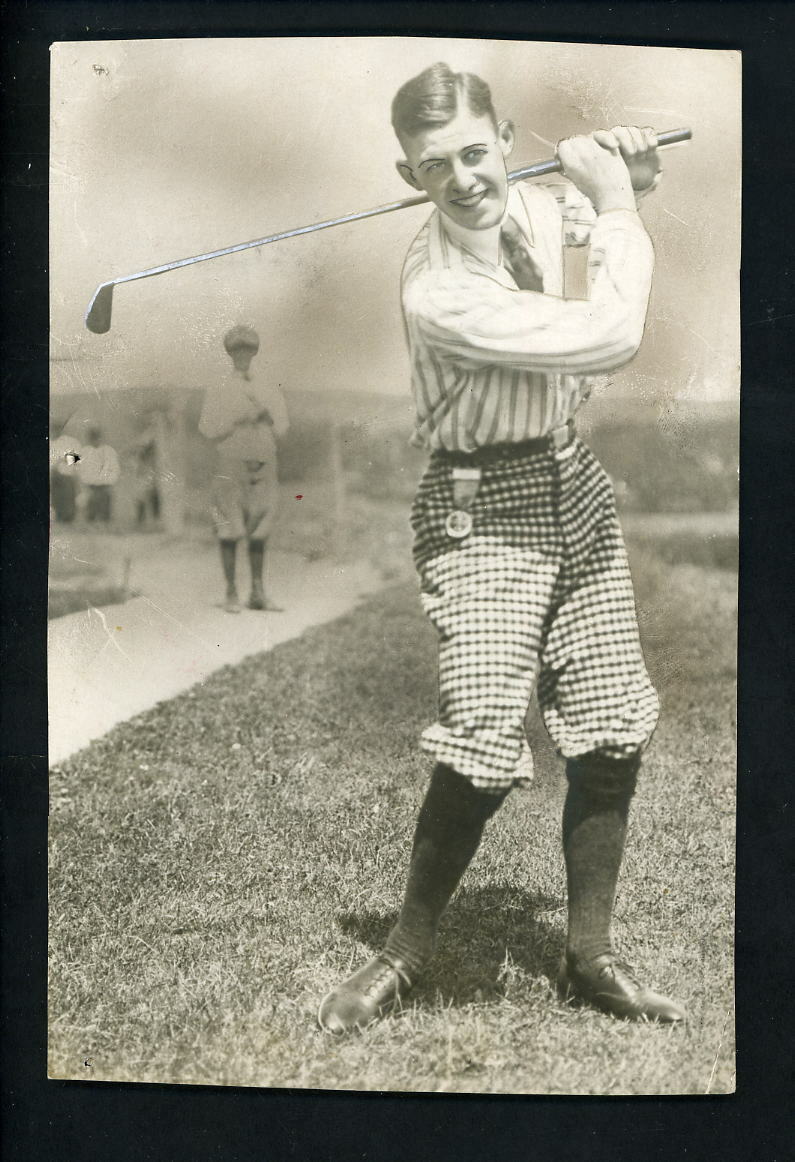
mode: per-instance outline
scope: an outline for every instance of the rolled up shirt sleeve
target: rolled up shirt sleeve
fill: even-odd
[[[563,242],[566,247],[581,247],[590,243],[592,231],[597,221],[597,215],[591,202],[570,180],[562,177],[541,183],[541,187],[545,189],[555,198],[563,225]],[[662,173],[658,172],[652,184],[645,189],[634,192],[636,208],[639,209],[644,199],[658,187]]]
[[[590,200],[568,179],[562,177],[543,183],[543,187],[555,198],[563,225],[563,244],[568,247],[579,247],[587,245],[597,219],[596,213]]]
[[[460,270],[427,271],[408,288],[405,305],[407,323],[439,357],[467,367],[506,365],[543,373],[596,374],[620,367],[634,356],[642,340],[654,262],[653,246],[637,214],[627,209],[599,215],[591,232],[589,266],[590,285],[588,299],[565,299],[533,291],[515,290],[476,272]]]

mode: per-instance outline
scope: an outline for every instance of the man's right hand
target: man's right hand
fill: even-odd
[[[619,143],[612,131],[600,130],[591,135],[577,136],[558,142],[557,153],[565,174],[592,203],[598,213],[619,209],[636,210],[636,204],[630,174],[621,154]]]

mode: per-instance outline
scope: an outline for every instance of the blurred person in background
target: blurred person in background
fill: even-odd
[[[81,450],[79,442],[71,435],[60,429],[58,425],[51,425],[49,447],[50,485],[50,499],[52,512],[56,522],[71,523],[76,516],[76,502],[78,486],[77,477],[78,464],[81,458]]]
[[[155,524],[160,520],[161,504],[157,468],[157,445],[154,432],[148,431],[143,433],[133,450],[134,490],[137,528],[144,529],[151,523]]]
[[[91,426],[87,436],[88,442],[82,450],[82,455],[78,465],[79,478],[87,493],[85,514],[88,521],[108,524],[112,518],[113,496],[113,489],[120,476],[120,466],[118,456],[114,448],[103,442],[101,428]]]
[[[280,611],[266,595],[264,585],[265,554],[278,503],[277,441],[288,429],[288,414],[281,391],[251,371],[251,363],[259,348],[259,336],[251,326],[237,325],[224,336],[224,347],[232,362],[230,377],[208,389],[199,422],[199,432],[217,446],[218,462],[211,489],[212,516],[219,542],[223,572],[226,585],[224,607],[231,614],[241,610],[236,578],[237,545],[243,539],[247,544],[251,578],[248,609]]]

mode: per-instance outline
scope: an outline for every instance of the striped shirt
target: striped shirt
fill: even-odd
[[[466,451],[494,443],[510,443],[541,436],[570,420],[590,390],[593,376],[617,368],[634,357],[642,337],[653,266],[652,244],[636,212],[620,210],[597,216],[587,200],[566,181],[547,186],[517,184],[509,189],[507,213],[517,224],[532,257],[544,276],[544,292],[519,290],[500,255],[499,231],[466,231],[435,211],[409,249],[402,274],[402,298],[417,419],[411,443],[427,448]],[[563,298],[563,245],[590,245],[588,299]]]

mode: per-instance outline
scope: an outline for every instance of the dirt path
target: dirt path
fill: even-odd
[[[273,552],[269,560],[270,593],[285,612],[227,614],[220,606],[220,567],[215,544],[202,540],[173,541],[161,536],[90,536],[72,533],[53,536],[52,560],[77,561],[119,582],[129,559],[129,585],[138,594],[127,602],[70,614],[49,622],[49,759],[52,766],[107,733],[112,727],[206,679],[213,671],[298,636],[309,627],[337,618],[384,583],[379,572],[368,563],[339,564],[326,560],[309,563],[297,553]]]

